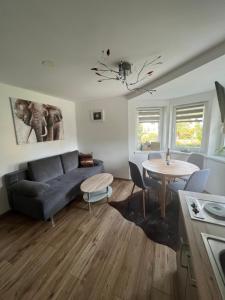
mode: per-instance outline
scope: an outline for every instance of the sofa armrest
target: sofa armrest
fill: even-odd
[[[102,160],[94,159],[93,158],[94,164],[94,166],[98,166],[103,165],[103,161]]]
[[[49,185],[45,183],[26,180],[22,180],[18,182],[11,186],[10,191],[17,194],[25,196],[36,197],[41,195],[46,191],[49,189]]]

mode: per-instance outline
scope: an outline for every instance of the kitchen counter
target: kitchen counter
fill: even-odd
[[[225,238],[225,227],[191,219],[185,197],[187,195],[206,200],[225,203],[225,197],[208,194],[202,194],[184,191],[179,191],[180,204],[181,208],[181,220],[182,218],[190,250],[193,270],[196,281],[198,296],[199,299],[204,300],[213,299],[218,300],[222,299],[222,297],[211,265],[201,234],[202,233],[209,234]]]

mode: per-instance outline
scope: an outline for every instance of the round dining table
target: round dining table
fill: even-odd
[[[165,160],[161,159],[150,159],[152,160],[147,160],[142,163],[143,168],[144,172],[149,171],[152,173],[156,174],[157,176],[161,178],[162,187],[160,193],[160,203],[161,215],[164,219],[165,217],[166,195],[166,187],[167,183],[175,179],[176,178],[178,178],[186,176],[190,176],[194,172],[199,170],[199,167],[191,163],[184,161],[171,159],[169,165]]]

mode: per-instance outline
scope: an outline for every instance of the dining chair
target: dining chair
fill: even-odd
[[[148,177],[142,177],[141,173],[137,165],[134,163],[130,161],[129,160],[129,164],[130,172],[133,183],[132,192],[131,190],[130,198],[132,197],[134,190],[135,186],[140,187],[138,188],[142,189],[142,196],[143,214],[144,218],[146,217],[145,204],[145,194],[146,190],[154,189],[155,190],[160,191],[161,185],[160,183],[153,179]]]
[[[194,172],[191,176],[190,176],[187,182],[177,181],[170,183],[167,186],[167,192],[169,192],[177,194],[179,190],[182,190],[196,192],[201,193],[205,191],[205,189],[207,182],[209,174],[209,169],[205,169]]]
[[[188,162],[194,164],[198,166],[200,170],[202,170],[204,166],[204,156],[202,154],[196,153],[191,153],[188,158],[187,161]],[[181,179],[185,181],[189,181],[188,180],[190,176],[183,176]]]
[[[162,159],[161,153],[160,152],[152,151],[150,152],[149,152],[148,156],[148,160],[157,159]],[[160,181],[161,180],[160,176],[157,175],[149,171],[147,171],[147,173],[149,176],[150,177],[158,181]]]
[[[155,159],[161,159],[162,157],[160,152],[154,151],[152,151],[148,153],[148,160]]]
[[[204,163],[204,156],[202,154],[196,153],[191,153],[187,160],[189,162],[198,166],[200,170],[203,169]]]

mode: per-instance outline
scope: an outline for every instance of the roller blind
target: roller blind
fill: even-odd
[[[160,108],[138,108],[137,111],[137,115],[138,123],[159,123],[160,119]]]
[[[186,106],[182,106],[176,107],[176,123],[189,122],[203,122],[204,116],[204,108],[205,108],[204,104],[201,103],[201,104],[190,105]]]

